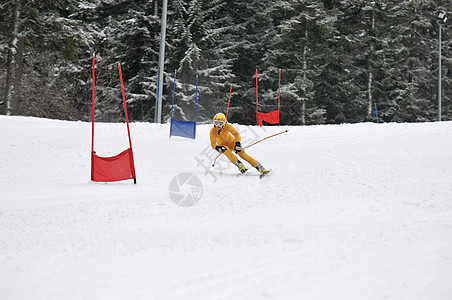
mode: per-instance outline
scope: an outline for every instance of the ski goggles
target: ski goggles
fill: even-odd
[[[214,123],[214,126],[221,126],[222,127],[223,126],[225,122],[223,121],[216,120],[212,123]]]

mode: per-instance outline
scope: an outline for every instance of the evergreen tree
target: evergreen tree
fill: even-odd
[[[398,36],[403,46],[401,51],[403,55],[399,65],[401,80],[406,85],[401,89],[394,89],[393,92],[399,97],[397,102],[399,105],[397,110],[392,109],[391,121],[407,121],[411,122],[420,121],[432,121],[437,120],[438,108],[437,82],[438,78],[438,26],[435,21],[437,11],[444,9],[450,13],[452,8],[452,4],[447,1],[423,2],[425,1],[405,1],[399,4],[405,21],[403,22],[398,22],[397,27],[400,32]],[[450,68],[450,59],[451,54],[446,46],[442,64],[446,69]],[[451,89],[451,75],[447,76],[447,70],[442,81],[446,91]],[[448,101],[444,101],[445,105],[445,111],[451,112],[451,105],[447,106]],[[450,44],[450,35],[446,29],[446,45],[448,40]]]
[[[354,98],[348,100],[348,109],[342,110],[346,118],[339,121],[359,122],[372,119],[373,106],[374,102],[381,103],[385,94],[385,88],[384,81],[388,79],[390,71],[389,62],[389,41],[390,37],[387,33],[391,25],[388,21],[389,16],[385,15],[383,6],[387,5],[382,1],[341,1],[341,9],[342,13],[337,23],[338,29],[340,33],[338,44],[345,49],[344,53],[347,57],[344,61],[343,67],[348,73],[348,78],[347,82],[355,88]]]
[[[72,17],[77,1],[73,0],[47,1],[31,1],[13,0],[11,10],[5,12],[6,22],[12,25],[8,37],[10,43],[8,48],[5,96],[7,114],[19,114],[39,116],[54,118],[77,118],[77,104],[79,100],[76,91],[78,83],[73,81],[80,71],[74,63],[77,59],[80,49],[86,46],[90,41],[90,35],[84,32],[80,23]]]
[[[210,120],[211,116],[220,108],[226,109],[225,94],[227,87],[233,78],[231,71],[231,61],[227,56],[227,38],[225,25],[220,13],[226,4],[222,1],[208,1],[204,0],[188,1],[177,0],[173,3],[174,12],[172,16],[169,35],[174,42],[170,48],[171,64],[178,72],[175,99],[175,117],[184,120],[194,120],[194,107],[196,83],[196,76],[198,76],[199,93],[198,112],[198,117],[200,121]]]
[[[235,77],[233,84],[233,90],[230,107],[229,120],[244,124],[256,124],[256,101],[255,70],[258,69],[262,70],[261,63],[268,47],[268,40],[273,34],[270,17],[265,14],[265,10],[272,2],[267,0],[261,1],[232,0],[227,2],[224,12],[225,15],[230,17],[228,34],[226,48],[234,52],[228,52],[230,58],[232,63],[232,72]],[[226,89],[225,97],[230,89]]]
[[[103,29],[101,37],[99,36],[95,47],[99,69],[96,87],[98,104],[98,112],[96,116],[99,120],[112,121],[124,120],[124,116],[118,68],[118,62],[121,66],[130,121],[137,120],[152,121],[155,113],[154,109],[157,89],[158,53],[160,21],[158,14],[158,1],[137,1],[117,0],[119,1],[102,2],[96,6],[97,21]]]
[[[194,120],[194,109],[196,76],[199,76],[199,102],[198,121],[210,121],[214,113],[226,111],[229,88],[233,85],[229,121],[245,124],[256,124],[256,101],[255,70],[259,70],[259,110],[264,113],[277,109],[278,89],[278,70],[282,69],[281,88],[281,124],[312,124],[375,121],[374,103],[378,106],[380,120],[387,122],[436,121],[438,112],[438,27],[435,14],[443,9],[450,19],[452,12],[452,2],[445,0],[430,1],[410,0],[395,1],[372,0],[317,0],[297,1],[293,0],[259,1],[231,0],[175,0],[169,2],[166,54],[163,88],[163,120],[169,120],[175,69],[178,73],[175,100],[175,118],[183,120]],[[96,121],[122,121],[124,115],[117,63],[121,63],[130,120],[152,121],[154,117],[160,37],[161,0],[69,0],[43,1],[6,0],[0,7],[0,113],[29,115],[52,118],[89,120],[91,105],[91,58],[94,51],[97,59],[96,86]],[[452,53],[451,27],[442,30],[442,120],[452,120]]]
[[[271,46],[263,60],[264,72],[264,78],[271,80],[272,92],[268,94],[274,104],[276,97],[276,89],[278,85],[277,69],[278,64],[283,70],[284,78],[282,90],[283,100],[281,118],[287,124],[323,123],[325,111],[316,103],[315,84],[320,78],[321,71],[325,68],[329,53],[327,41],[332,20],[327,14],[322,2],[317,0],[301,1],[277,1],[266,11],[273,19],[273,26],[277,29],[277,33],[271,40]]]
[[[348,63],[344,68],[350,71],[350,84],[359,90],[358,96],[349,104],[353,109],[348,112],[348,120],[354,122],[375,119],[373,108],[374,102],[379,106],[380,120],[387,121],[422,121],[431,120],[434,113],[431,108],[435,90],[434,73],[435,39],[431,12],[438,11],[433,2],[413,1],[341,1],[340,8],[342,12],[338,23],[339,41],[349,55]]]

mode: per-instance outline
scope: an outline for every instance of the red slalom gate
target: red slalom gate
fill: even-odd
[[[132,145],[127,110],[122,76],[121,67],[119,63],[118,64],[119,73],[121,85],[123,102],[126,120],[129,143],[129,148],[115,156],[109,157],[104,157],[98,156],[94,150],[94,118],[95,96],[95,55],[93,55],[92,90],[92,138],[91,161],[91,180],[97,182],[109,182],[133,179],[136,185],[136,177],[134,163]]]

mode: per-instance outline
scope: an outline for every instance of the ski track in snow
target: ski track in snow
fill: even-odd
[[[273,137],[246,150],[273,173],[260,180],[254,167],[243,176],[221,155],[215,167],[210,166],[217,153],[210,149],[208,135],[211,125],[197,125],[197,140],[169,137],[169,124],[130,123],[137,178],[137,186],[130,181],[106,184],[90,182],[91,123],[0,116],[1,136],[0,191],[0,299],[162,299],[231,300],[252,299],[452,299],[452,122],[409,124],[354,124],[296,127],[264,127],[237,125],[245,146],[258,139],[288,129],[288,133]],[[125,124],[96,124],[95,151],[100,156],[113,156],[129,147]],[[192,207],[179,207],[170,200],[169,183],[180,173],[189,173],[198,177],[203,184],[201,200]],[[181,185],[181,194],[190,194],[191,187]]]

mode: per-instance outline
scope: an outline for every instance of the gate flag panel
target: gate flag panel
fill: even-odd
[[[172,101],[171,117],[170,132],[170,136],[177,136],[189,138],[196,139],[196,129],[197,109],[198,87],[198,76],[196,76],[196,83],[195,106],[195,121],[179,121],[174,118],[173,119],[174,102],[174,98],[176,83],[176,71],[175,69],[174,81]]]
[[[279,70],[279,78],[278,99],[278,109],[274,111],[267,113],[265,113],[259,112],[258,99],[258,73],[256,68],[256,121],[257,125],[262,126],[263,122],[264,121],[271,124],[279,124],[280,122],[280,92],[281,74],[281,70]]]

